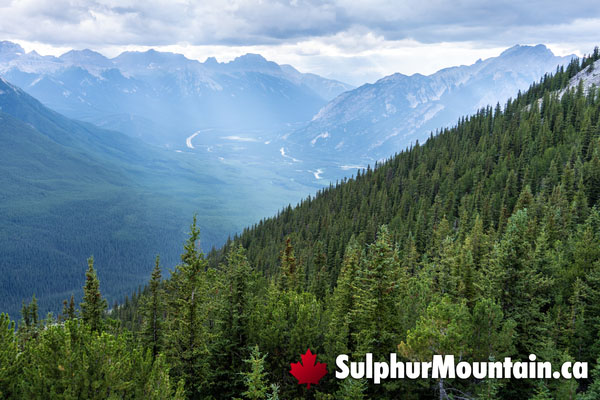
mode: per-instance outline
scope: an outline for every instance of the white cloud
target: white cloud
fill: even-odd
[[[258,140],[254,138],[237,136],[226,136],[222,138],[224,139],[233,141],[246,142],[258,142]]]
[[[210,55],[224,62],[249,52],[259,53],[276,62],[292,64],[303,72],[312,72],[357,84],[372,81],[394,72],[409,74],[417,72],[430,73],[451,65],[472,63],[478,59],[496,55],[503,49],[518,43],[531,44],[544,43],[560,54],[589,52],[600,40],[597,28],[600,24],[600,3],[591,1],[508,1],[484,2],[472,0],[446,1],[339,0],[326,3],[314,0],[206,0],[201,2],[186,0],[149,0],[142,2],[131,0],[0,0],[0,38],[17,41],[28,50],[34,49],[43,54],[60,54],[69,48],[92,48],[112,57],[125,50],[144,50],[151,47],[164,51],[178,52],[202,61]]]

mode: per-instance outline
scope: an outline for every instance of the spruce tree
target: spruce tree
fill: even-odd
[[[352,317],[356,323],[356,329],[354,333],[357,355],[361,356],[370,351],[377,357],[383,357],[391,351],[397,343],[400,328],[398,306],[399,300],[398,281],[400,277],[400,263],[396,252],[393,248],[387,226],[382,226],[378,233],[376,242],[369,246],[367,256],[360,269],[354,294]]]
[[[145,346],[151,350],[154,360],[162,349],[163,341],[163,326],[164,300],[164,293],[161,287],[161,274],[160,259],[157,255],[155,262],[155,266],[152,272],[150,281],[148,287],[149,292],[142,310],[143,314],[143,325],[141,333]]]
[[[184,252],[181,257],[182,263],[178,265],[172,275],[169,283],[170,299],[168,322],[168,331],[166,337],[169,360],[172,366],[174,375],[185,382],[185,392],[189,399],[196,399],[201,398],[201,392],[208,376],[207,362],[208,348],[208,340],[206,327],[207,313],[210,306],[207,296],[208,284],[206,277],[207,262],[198,246],[200,232],[196,224],[196,215],[194,217],[189,236],[184,246]]]
[[[220,294],[216,308],[216,332],[214,341],[211,347],[211,380],[214,382],[211,389],[213,393],[228,397],[241,393],[244,383],[240,372],[245,365],[244,361],[247,355],[249,338],[249,323],[253,298],[253,294],[257,289],[256,281],[257,275],[251,268],[247,260],[244,248],[240,244],[232,248],[229,252],[226,265],[222,266],[218,279],[218,290]]]

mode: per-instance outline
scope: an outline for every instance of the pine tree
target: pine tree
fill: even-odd
[[[461,250],[459,258],[459,282],[458,291],[461,296],[462,297],[467,300],[467,304],[471,307],[474,305],[476,294],[474,283],[475,267],[473,257],[471,250],[471,241],[470,237],[467,237],[464,245]]]
[[[431,360],[433,355],[453,355],[460,358],[470,354],[472,344],[471,340],[473,329],[470,315],[465,301],[455,303],[445,294],[441,299],[432,303],[427,309],[426,314],[420,317],[415,327],[408,332],[406,342],[401,342],[398,348],[401,354],[410,359],[424,361]]]
[[[454,304],[448,295],[444,295],[441,299],[430,304],[425,314],[418,319],[415,327],[408,332],[406,342],[402,341],[398,346],[399,353],[410,360],[419,361],[430,361],[434,355],[453,355],[460,360],[466,357],[471,353],[471,340],[473,329],[470,315],[465,300]],[[448,399],[449,386],[445,379],[437,379],[436,389],[438,390],[440,399]]]
[[[147,381],[144,388],[144,398],[151,400],[172,400],[174,395],[174,391],[172,387],[169,372],[170,369],[166,362],[166,357],[162,354],[158,354],[154,359],[153,365]]]
[[[82,319],[90,326],[92,331],[100,332],[102,325],[102,319],[108,303],[103,299],[100,292],[99,283],[94,266],[94,260],[92,256],[88,260],[88,269],[86,273],[86,282],[83,288],[84,292],[83,301],[80,305]]]
[[[500,360],[514,353],[514,348],[513,341],[516,334],[515,329],[516,324],[513,320],[505,318],[500,306],[494,303],[491,299],[483,298],[478,300],[473,309],[472,316],[472,322],[473,330],[471,342],[473,359],[480,361],[487,361],[491,359]]]
[[[185,383],[184,379],[180,379],[178,382],[175,394],[173,398],[173,400],[187,400],[187,398],[185,388]]]
[[[265,371],[265,359],[267,355],[260,353],[258,346],[253,346],[249,359],[245,360],[246,363],[250,365],[250,371],[241,373],[243,374],[246,386],[246,390],[243,394],[248,400],[261,400],[267,398],[268,384],[266,378],[267,373]]]
[[[544,381],[541,380],[537,382],[537,383],[534,396],[529,399],[534,400],[552,400],[553,398],[552,394],[548,388],[548,387]]]

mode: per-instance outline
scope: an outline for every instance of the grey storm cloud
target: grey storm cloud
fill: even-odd
[[[370,1],[342,0],[327,2],[307,0],[227,0],[223,1],[157,0],[136,1],[128,0],[104,0],[88,1],[66,0],[0,0],[0,34],[6,37],[61,45],[114,44],[158,45],[183,42],[195,45],[219,44],[226,45],[250,45],[284,43],[354,31],[371,32],[388,40],[412,39],[424,43],[463,41],[476,41],[494,43],[535,42],[539,37],[547,42],[562,35],[569,35],[574,39],[582,35],[594,35],[593,27],[584,21],[600,19],[600,1],[495,1],[491,2],[466,0],[448,1],[425,1],[421,0],[399,1],[376,0]]]

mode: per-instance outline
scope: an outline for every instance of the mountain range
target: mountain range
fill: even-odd
[[[18,45],[10,42],[0,42],[0,74],[51,108],[69,117],[93,123],[99,126],[124,132],[151,142],[164,145],[175,145],[198,129],[206,128],[229,129],[271,129],[307,120],[331,99],[353,86],[311,74],[302,74],[289,65],[281,66],[256,54],[247,54],[227,63],[220,63],[209,57],[204,63],[186,58],[182,55],[151,50],[144,52],[125,52],[111,59],[91,50],[70,51],[58,57],[38,55],[35,51],[27,53]]]
[[[18,44],[0,41],[0,74],[51,108],[68,116],[129,134],[145,141],[175,149],[187,149],[195,147],[188,138],[198,132],[193,140],[203,152],[213,152],[226,159],[248,157],[293,164],[291,178],[308,183],[333,181],[346,175],[349,167],[361,167],[390,156],[418,141],[424,142],[435,129],[453,125],[461,116],[491,104],[503,103],[544,75],[569,62],[573,56],[555,56],[545,45],[529,46],[516,45],[498,56],[467,65],[446,68],[427,76],[419,74],[409,76],[397,73],[357,88],[312,74],[302,74],[289,65],[279,65],[256,54],[247,54],[224,64],[211,57],[202,62],[189,59],[182,55],[151,50],[144,52],[125,52],[112,59],[91,50],[72,50],[58,57],[40,55],[33,51],[26,53]]]
[[[383,78],[373,84],[366,84],[340,95],[326,105],[306,124],[290,135],[290,140],[305,151],[311,148],[345,163],[371,163],[379,159],[386,158],[418,141],[422,143],[427,139],[432,131],[455,124],[461,116],[490,105],[503,104],[509,98],[526,89],[546,73],[556,71],[557,66],[567,64],[574,56],[556,57],[545,45],[529,46],[517,45],[502,52],[499,56],[479,61],[471,65],[446,68],[428,76],[417,74],[409,76],[398,73]]]

